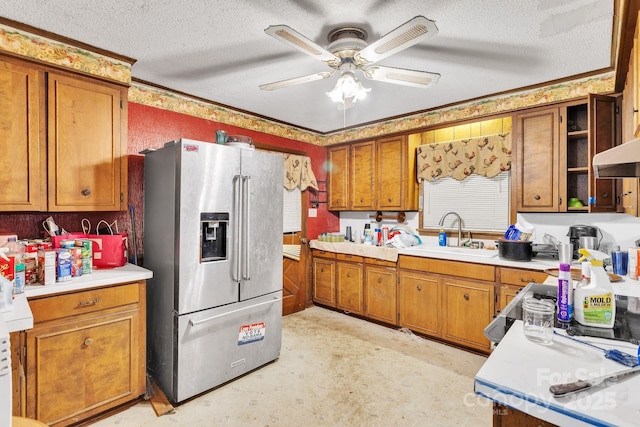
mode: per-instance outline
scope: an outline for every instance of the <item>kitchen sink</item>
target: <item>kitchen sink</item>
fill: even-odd
[[[412,250],[437,254],[452,254],[472,257],[491,258],[498,256],[498,250],[481,249],[477,249],[465,247],[458,247],[423,245],[411,247]]]

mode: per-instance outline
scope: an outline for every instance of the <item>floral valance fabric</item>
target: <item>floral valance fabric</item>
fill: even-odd
[[[435,181],[440,178],[449,176],[460,181],[472,174],[476,174],[490,178],[511,169],[511,156],[512,150],[511,133],[506,133],[461,140],[417,146],[417,180]]]
[[[299,187],[302,192],[308,187],[318,190],[318,185],[314,174],[311,167],[311,161],[309,157],[305,156],[290,154],[283,154],[284,160],[284,187],[289,190]]]

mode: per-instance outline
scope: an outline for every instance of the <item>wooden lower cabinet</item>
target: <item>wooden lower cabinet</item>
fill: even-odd
[[[365,316],[386,323],[397,325],[397,302],[396,297],[397,293],[396,276],[396,272],[395,268],[371,266],[366,266],[365,271]]]
[[[335,274],[336,265],[334,259],[322,258],[314,254],[313,261],[313,298],[314,302],[333,307],[336,307],[336,293],[335,282],[336,284]]]
[[[363,315],[363,267],[362,263],[336,261],[336,293],[337,297],[336,308],[355,314]]]
[[[555,424],[550,423],[520,411],[500,404],[494,403],[493,406],[493,427],[555,427]]]
[[[443,330],[442,339],[484,351],[490,351],[491,344],[484,334],[484,329],[492,320],[494,312],[494,284],[474,282],[453,277],[443,277],[441,282],[442,290],[443,324]]]
[[[440,281],[438,277],[428,274],[416,272],[399,270],[398,275],[398,294],[399,326],[403,327],[428,335],[436,337],[441,337],[442,326],[441,325],[441,294]]]
[[[63,426],[79,422],[97,414],[137,398],[146,392],[146,285],[144,281],[136,282],[29,300],[34,319],[34,328],[26,331],[27,369],[26,416],[50,425]]]

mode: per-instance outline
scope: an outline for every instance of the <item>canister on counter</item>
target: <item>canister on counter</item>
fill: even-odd
[[[389,228],[387,227],[383,227],[382,230],[382,246],[386,246],[387,243],[389,238]]]
[[[89,239],[77,239],[75,243],[76,246],[82,248],[82,274],[88,274],[92,272],[92,264],[93,260],[92,249],[92,241]]]
[[[70,248],[60,248],[56,250],[56,281],[59,282],[71,280],[72,276],[72,256]]]
[[[71,258],[72,266],[71,264],[72,277],[78,277],[82,276],[83,272],[82,265],[82,248],[74,246],[74,247],[69,249],[71,253]]]

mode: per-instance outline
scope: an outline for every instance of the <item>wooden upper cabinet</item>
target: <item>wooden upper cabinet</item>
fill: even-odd
[[[415,149],[420,140],[409,143],[406,136],[394,137],[345,145],[327,149],[330,167],[328,192],[329,210],[380,210],[395,211],[418,210],[418,186],[416,174]]]
[[[351,145],[351,153],[350,157],[351,163],[351,176],[352,178],[350,188],[350,208],[354,210],[373,210],[375,207],[375,198],[376,176],[375,170],[376,154],[376,146],[375,141],[368,141]]]
[[[616,107],[616,98],[608,96],[596,95],[589,95],[589,137],[591,154],[589,157],[589,173],[590,177],[589,188],[589,195],[595,197],[595,203],[589,205],[590,212],[615,212],[617,203],[616,198],[616,179],[596,179],[592,170],[591,159],[595,154],[599,153],[615,146],[616,138],[616,119],[615,115]]]
[[[516,167],[514,180],[516,189],[516,207],[517,211],[540,212],[550,212],[559,210],[560,198],[565,198],[563,194],[559,193],[561,186],[559,180],[559,167],[564,161],[564,151],[560,148],[559,133],[559,108],[536,109],[538,110],[519,114],[515,116],[516,137],[515,142],[515,157]]]
[[[48,117],[49,211],[113,211],[126,209],[126,174],[127,170],[126,135],[122,135],[121,123],[126,92],[119,86],[74,76],[50,73],[48,83]]]
[[[328,155],[329,171],[328,178],[328,210],[344,210],[348,209],[349,188],[348,184],[349,180],[349,160],[350,150],[348,145],[328,149]]]
[[[41,127],[40,122],[44,117],[44,110],[41,100],[41,89],[43,88],[44,76],[43,72],[27,66],[18,61],[9,58],[0,60],[0,152],[0,169],[4,171],[0,176],[0,211],[37,211],[46,209],[46,187],[41,185],[46,174],[46,138],[40,134]]]
[[[516,136],[515,145],[515,172],[514,189],[517,211],[528,212],[610,212],[616,210],[616,180],[608,179],[595,179],[592,166],[593,155],[614,146],[617,138],[616,98],[602,95],[590,95],[588,99],[576,100],[549,107],[544,107],[515,115]],[[569,198],[577,198],[583,206],[569,206],[568,202]]]
[[[0,177],[0,211],[118,211],[127,209],[127,87],[53,69],[26,61],[0,55],[0,148],[3,154],[0,167],[10,172]]]

